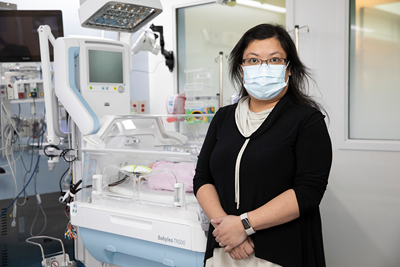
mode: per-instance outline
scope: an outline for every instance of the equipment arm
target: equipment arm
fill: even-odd
[[[153,24],[149,27],[155,32],[159,32],[160,34],[160,40],[161,52],[164,56],[166,60],[166,65],[169,69],[171,73],[172,72],[174,67],[174,58],[173,51],[166,51],[164,48],[165,45],[163,33],[163,26],[156,26]]]
[[[149,28],[142,32],[140,36],[137,40],[132,46],[132,54],[136,54],[141,51],[148,51],[156,55],[161,51],[164,56],[166,60],[166,65],[172,73],[174,66],[174,58],[173,51],[166,51],[164,48],[165,45],[163,33],[163,26],[156,26],[152,24]],[[159,36],[154,32],[159,32],[160,38],[160,45],[158,45],[156,41]]]
[[[53,97],[51,76],[50,61],[48,40],[54,45],[55,39],[51,32],[50,26],[43,25],[38,28],[40,47],[41,60],[42,64],[43,87],[45,98],[45,102],[47,122],[47,131],[48,133],[47,138],[47,142],[51,144],[58,145],[60,142],[60,138],[56,134],[54,130],[54,120],[55,112],[54,107],[52,101],[54,101]]]

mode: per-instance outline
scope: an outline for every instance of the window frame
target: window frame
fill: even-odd
[[[337,112],[339,113],[339,129],[340,133],[339,135],[340,139],[338,143],[338,148],[345,150],[360,150],[383,151],[400,151],[400,141],[392,140],[364,139],[353,139],[349,137],[350,133],[349,111],[350,77],[350,43],[351,15],[350,0],[345,0],[345,10],[347,14],[344,25],[344,37],[345,43],[344,50],[345,54],[344,69],[344,82],[343,86],[344,90],[339,90],[339,99],[340,99]]]
[[[215,0],[200,0],[198,1],[194,1],[189,3],[185,3],[177,4],[172,6],[172,13],[173,25],[174,25],[172,33],[173,33],[174,47],[174,49],[176,57],[178,56],[178,43],[177,22],[177,9],[188,7],[198,6],[199,5],[216,3]],[[177,69],[173,78],[174,80],[174,94],[179,94],[178,89],[179,91],[179,77],[178,79],[179,72],[178,70],[179,66],[177,66]]]

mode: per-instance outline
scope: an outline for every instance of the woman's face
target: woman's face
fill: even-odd
[[[287,56],[279,41],[275,38],[270,38],[262,40],[254,40],[250,42],[248,46],[245,50],[243,54],[243,59],[255,58],[262,60],[267,60],[273,58],[282,58],[287,59]],[[256,99],[249,94],[250,98],[258,101],[265,101],[271,103],[279,101],[282,97],[286,94],[289,83],[288,78],[291,74],[290,67],[287,67],[285,75],[285,82],[288,81],[287,84],[281,92],[281,93],[272,99],[268,100],[260,100]],[[243,69],[241,69],[241,75],[243,80]],[[244,79],[242,83],[245,83]]]

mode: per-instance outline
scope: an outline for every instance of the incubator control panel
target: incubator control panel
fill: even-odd
[[[121,93],[125,92],[125,84],[123,85],[91,85],[89,86],[89,90],[94,91],[99,91],[112,92],[112,91],[116,92]]]

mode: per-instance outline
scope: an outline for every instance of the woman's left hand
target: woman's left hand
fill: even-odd
[[[228,215],[228,216],[219,217],[211,220],[211,223],[220,225],[212,232],[217,242],[219,242],[220,246],[224,248],[224,252],[230,252],[234,248],[241,244],[248,236],[245,231],[239,216]]]

